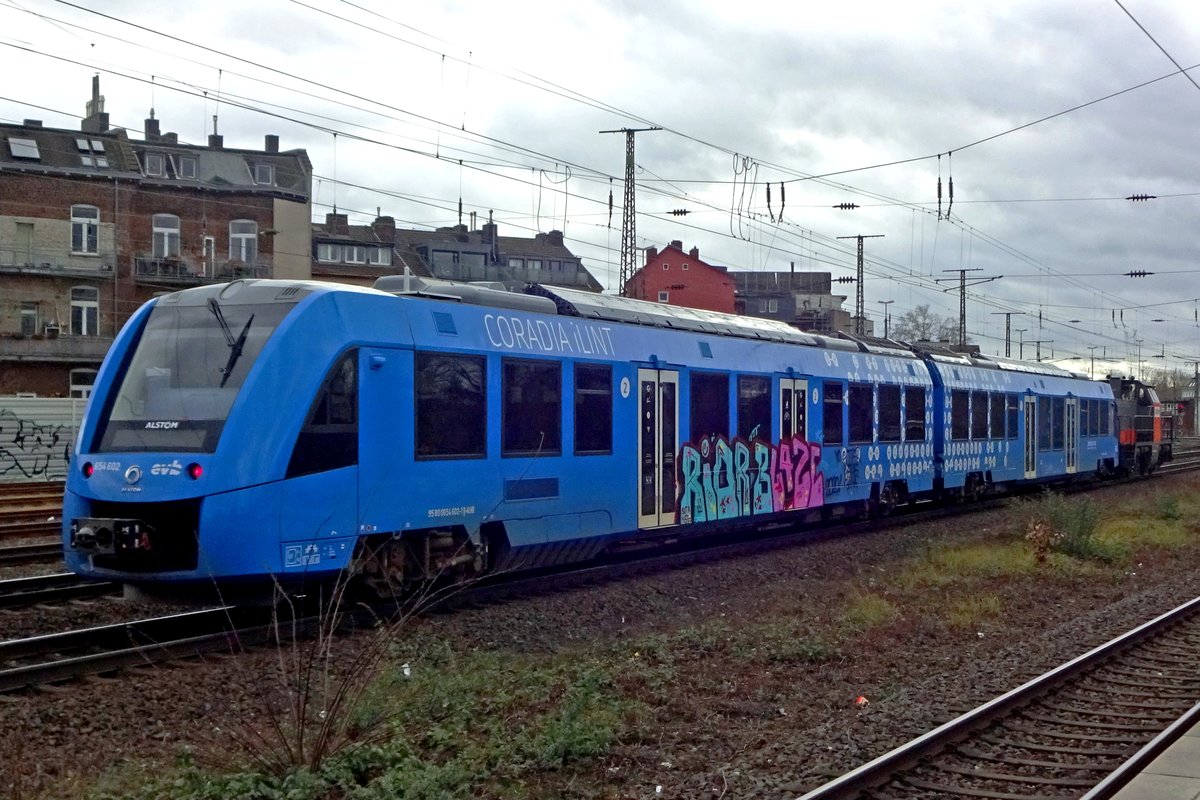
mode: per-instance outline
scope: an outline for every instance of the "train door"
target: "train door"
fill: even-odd
[[[1024,428],[1025,432],[1024,449],[1024,478],[1035,478],[1037,474],[1037,400],[1035,396],[1027,395],[1024,399]]]
[[[780,383],[779,428],[780,433],[779,440],[782,442],[796,436],[808,442],[807,421],[807,380],[783,378]]]
[[[1065,443],[1066,473],[1071,474],[1076,472],[1077,466],[1077,450],[1079,430],[1078,403],[1077,398],[1068,397],[1065,401]]]
[[[678,449],[678,372],[670,370],[638,369],[639,402],[639,426],[638,525],[643,528],[657,527],[676,524],[677,514],[676,456]]]

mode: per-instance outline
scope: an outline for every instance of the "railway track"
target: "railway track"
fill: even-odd
[[[51,542],[43,542],[4,547],[0,547],[0,566],[10,566],[33,563],[40,563],[61,560],[63,552],[63,546],[61,541],[56,540]]]
[[[62,682],[90,675],[102,675],[133,666],[145,665],[221,652],[234,652],[272,640],[277,629],[271,622],[269,608],[224,606],[160,617],[0,642],[0,694],[33,686]]]
[[[61,530],[61,518],[63,498],[63,484],[59,482],[45,483],[0,483],[0,540],[25,537],[54,536]]]
[[[1200,601],[1199,597],[830,782],[804,795],[801,800],[943,798],[1068,799],[1100,800],[1111,796],[1200,718]]]
[[[108,582],[85,581],[72,573],[57,573],[56,574],[19,578],[0,581],[0,609],[27,606],[45,603],[58,603],[73,600],[118,594],[122,591],[119,584]]]

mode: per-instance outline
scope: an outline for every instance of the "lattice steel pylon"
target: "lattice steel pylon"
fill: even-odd
[[[622,226],[621,261],[619,279],[619,296],[626,296],[627,285],[636,269],[636,222],[634,170],[635,134],[641,132],[662,130],[658,127],[636,129],[625,128],[599,131],[602,133],[613,133],[624,132],[626,136],[626,156]]]

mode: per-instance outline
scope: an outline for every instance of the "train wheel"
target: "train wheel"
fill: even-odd
[[[872,502],[872,516],[876,518],[886,517],[892,514],[900,501],[899,493],[894,485],[890,483],[885,483],[879,488],[877,497]]]

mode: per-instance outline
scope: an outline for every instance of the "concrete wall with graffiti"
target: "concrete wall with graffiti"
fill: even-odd
[[[821,446],[794,436],[775,445],[757,440],[727,439],[723,436],[715,436],[682,446],[679,458],[679,521],[685,524],[822,506],[824,499],[824,477],[820,469]]]
[[[59,481],[65,480],[71,452],[81,416],[86,405],[86,400],[67,398],[28,398],[0,396],[0,483]]]

